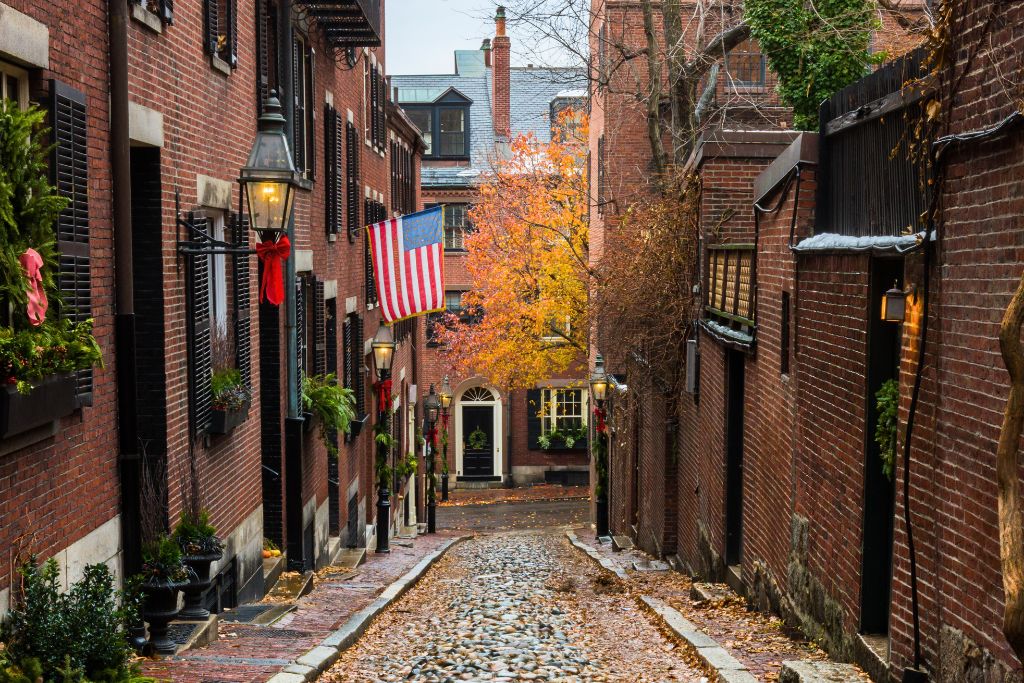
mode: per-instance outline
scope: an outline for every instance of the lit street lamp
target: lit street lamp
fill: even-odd
[[[453,395],[447,374],[443,380],[442,386],[439,394],[440,398],[442,414],[442,472],[441,476],[442,490],[442,502],[447,502],[449,499],[449,478],[447,462],[448,441],[449,411],[453,397]]]
[[[593,412],[595,420],[595,440],[592,450],[594,457],[596,481],[595,488],[595,497],[596,517],[595,524],[597,537],[607,536],[609,531],[608,488],[609,482],[607,456],[607,427],[604,406],[609,382],[602,357],[599,353],[596,358],[594,370],[589,381],[592,395],[596,405]]]
[[[427,533],[436,533],[436,490],[435,479],[436,443],[436,424],[439,416],[440,402],[432,383],[428,395],[424,402],[425,419],[427,423],[427,436],[426,440],[427,454],[426,462],[427,470]]]
[[[390,374],[395,348],[395,343],[390,326],[381,323],[372,342],[372,348],[378,379],[378,417],[376,434],[387,434],[389,430],[388,423],[391,398],[391,383]],[[376,461],[378,492],[377,515],[377,553],[389,553],[390,505],[389,476],[387,469],[390,446],[386,443],[375,439],[377,451]]]
[[[252,230],[277,237],[287,232],[294,201],[294,189],[298,184],[298,176],[285,132],[286,119],[281,115],[281,105],[273,91],[265,104],[263,113],[259,118],[257,135],[246,164],[241,170],[239,181],[248,205]]]

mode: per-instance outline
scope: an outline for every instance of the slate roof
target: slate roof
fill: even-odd
[[[481,175],[492,168],[492,160],[506,148],[494,133],[491,102],[492,70],[485,66],[483,50],[456,50],[455,55],[455,73],[428,75],[392,75],[392,87],[398,87],[398,105],[431,103],[453,88],[470,100],[470,161],[461,166],[437,166],[425,158],[422,168],[421,179],[424,186],[464,187],[474,185]],[[585,76],[580,70],[513,67],[510,71],[510,100],[513,137],[531,131],[541,143],[550,141],[550,104],[556,97],[585,97],[587,84]]]

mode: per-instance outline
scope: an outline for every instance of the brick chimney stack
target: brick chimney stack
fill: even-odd
[[[484,53],[485,65],[488,68],[492,66],[491,51],[491,38],[485,38],[482,44],[481,49]]]
[[[510,85],[510,40],[506,33],[506,26],[505,7],[498,6],[495,18],[496,34],[491,46],[491,62],[493,66],[492,81],[493,85],[492,100],[494,129],[496,136],[507,139],[511,138]]]

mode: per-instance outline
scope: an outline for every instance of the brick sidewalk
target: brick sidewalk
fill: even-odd
[[[319,574],[312,592],[294,602],[298,608],[270,627],[220,621],[218,640],[206,647],[190,650],[173,657],[144,662],[143,674],[157,679],[195,683],[253,683],[266,681],[321,642],[333,631],[339,628],[354,614],[368,605],[390,585],[414,567],[422,559],[458,533],[440,532],[434,535],[422,535],[413,541],[393,538],[389,555],[368,554],[366,562],[355,570],[356,574]]]
[[[537,484],[514,488],[469,489],[451,489],[450,494],[450,500],[446,502],[439,502],[439,506],[446,507],[455,507],[471,505],[548,500],[558,500],[588,498],[590,494],[590,486],[565,486],[554,484]]]
[[[716,594],[722,594],[724,599],[700,603],[691,598],[692,580],[685,574],[675,571],[633,571],[633,561],[649,561],[651,557],[638,550],[613,551],[610,544],[596,544],[593,528],[579,528],[574,530],[580,541],[597,551],[601,558],[609,560],[628,573],[625,588],[631,597],[646,595],[658,598],[677,610],[740,662],[760,681],[777,681],[783,660],[828,660],[826,653],[795,631],[784,626],[781,620],[771,615],[748,609],[744,600],[723,585],[714,585]]]

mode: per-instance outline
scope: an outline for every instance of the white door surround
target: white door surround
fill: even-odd
[[[494,460],[493,475],[504,480],[502,446],[504,442],[504,434],[502,430],[502,401],[498,392],[481,384],[471,384],[457,391],[454,401],[456,409],[455,413],[454,442],[456,457],[456,465],[453,480],[457,482],[463,470],[463,440],[462,427],[464,422],[462,414],[464,405],[481,406],[493,406]]]

